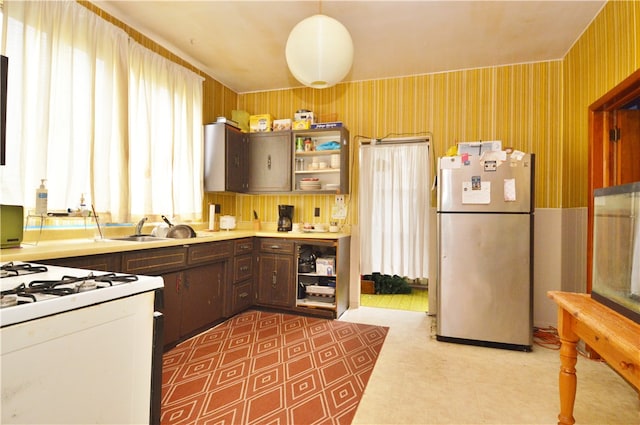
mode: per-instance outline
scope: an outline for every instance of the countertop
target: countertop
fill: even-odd
[[[227,231],[197,231],[196,238],[182,239],[161,239],[157,241],[143,242],[122,241],[112,240],[107,238],[95,240],[86,238],[72,239],[50,240],[41,241],[37,244],[23,243],[20,247],[3,249],[0,250],[0,261],[33,261],[101,254],[175,246],[243,238],[248,237],[267,237],[297,239],[322,239],[335,240],[350,236],[348,233],[322,233],[288,232],[245,230],[240,229]]]

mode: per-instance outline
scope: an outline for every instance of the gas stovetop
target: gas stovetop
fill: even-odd
[[[5,326],[100,303],[160,288],[164,285],[161,277],[140,276],[29,263],[12,262],[0,264],[0,326]]]

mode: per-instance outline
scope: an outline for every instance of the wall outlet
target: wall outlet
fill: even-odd
[[[320,217],[320,208],[318,207],[317,206],[314,210],[314,217]]]
[[[344,205],[345,201],[345,199],[344,195],[336,195],[335,198],[335,203],[338,205]]]

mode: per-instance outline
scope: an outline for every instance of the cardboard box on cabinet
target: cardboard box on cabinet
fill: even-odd
[[[290,119],[277,119],[273,121],[273,131],[282,131],[291,130],[292,126],[292,120]]]
[[[269,114],[261,114],[259,115],[251,115],[249,122],[250,132],[268,132],[272,131],[273,125],[273,117]]]
[[[303,121],[297,120],[293,122],[293,129],[296,130],[302,130],[309,129],[311,126],[311,122],[307,120],[301,120]]]
[[[310,111],[305,111],[307,112],[296,112],[294,115],[294,121],[310,121],[310,125],[311,124],[315,123],[315,115],[314,113]]]

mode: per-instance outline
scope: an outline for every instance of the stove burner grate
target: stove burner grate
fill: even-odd
[[[138,277],[134,275],[116,275],[114,272],[96,276],[91,271],[88,275],[80,277],[68,276],[63,276],[59,279],[55,280],[33,280],[26,285],[22,283],[14,288],[0,292],[0,307],[3,308],[37,301],[36,295],[64,296],[86,291],[112,286],[116,283],[130,283],[138,280]]]
[[[21,282],[21,284],[14,288],[0,292],[0,308],[8,307],[16,305],[24,304],[36,301],[36,298],[25,284]]]
[[[22,275],[44,272],[48,271],[47,267],[43,266],[35,266],[27,263],[21,264],[15,264],[12,262],[10,262],[0,266],[0,270],[2,271],[1,276],[2,278],[7,277],[12,277]]]
[[[86,290],[96,289],[102,287],[113,286],[113,282],[121,282],[126,283],[138,280],[137,276],[133,275],[117,275],[114,273],[110,273],[103,275],[95,276],[92,272],[85,276],[81,277],[69,276],[63,276],[58,280],[34,280],[29,283],[29,288],[35,292],[57,295],[66,295]],[[76,285],[71,287],[62,287],[62,285]]]

